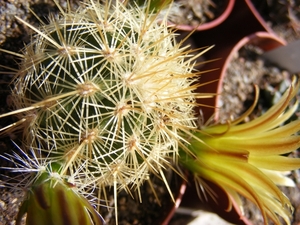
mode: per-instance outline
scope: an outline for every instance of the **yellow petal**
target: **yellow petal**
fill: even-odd
[[[270,155],[265,157],[258,155],[250,155],[248,161],[251,164],[259,168],[278,171],[287,171],[294,170],[300,167],[300,158],[291,158],[283,156],[275,155]]]

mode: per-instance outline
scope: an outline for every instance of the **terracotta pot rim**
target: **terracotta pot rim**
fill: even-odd
[[[259,22],[261,25],[265,30],[266,31],[270,33],[274,33],[274,31],[272,29],[266,22],[258,11],[253,4],[251,0],[244,0],[250,10],[254,16]]]
[[[223,21],[227,19],[227,18],[230,14],[234,6],[235,2],[235,0],[227,0],[228,2],[226,7],[222,14],[215,19],[206,23],[202,24],[201,24],[198,26],[184,25],[182,24],[174,25],[175,28],[184,31],[201,31],[210,29],[215,27],[222,23]]]
[[[221,69],[220,73],[220,77],[218,83],[216,101],[215,99],[215,104],[217,107],[220,100],[220,94],[222,91],[223,81],[226,74],[227,69],[234,55],[243,47],[247,44],[251,44],[255,45],[259,47],[264,51],[268,51],[287,44],[286,41],[274,34],[262,31],[261,32],[257,32],[247,36],[243,38],[238,42],[234,45],[227,57]],[[215,119],[217,120],[219,116],[218,111],[219,110],[216,110],[215,115]]]

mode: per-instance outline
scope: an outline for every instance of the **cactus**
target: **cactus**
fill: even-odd
[[[194,92],[199,85],[195,83],[200,75],[193,71],[194,60],[206,50],[196,55],[174,39],[176,34],[172,31],[165,18],[158,23],[157,14],[149,11],[150,6],[140,7],[131,4],[125,5],[108,1],[103,5],[96,1],[90,0],[75,12],[69,10],[65,11],[56,3],[61,12],[60,17],[50,17],[50,23],[37,28],[18,18],[24,24],[34,31],[33,39],[25,48],[22,55],[23,61],[15,76],[12,97],[15,110],[0,117],[16,114],[20,119],[14,126],[24,128],[24,137],[25,149],[41,149],[49,162],[62,164],[60,175],[72,177],[86,177],[85,182],[89,182],[101,189],[112,185],[116,191],[123,188],[130,192],[131,187],[138,189],[154,173],[161,177],[169,188],[164,175],[165,168],[172,167],[170,162],[177,162],[179,145],[184,145],[186,133],[196,128],[196,119],[194,109],[197,97],[206,97]]]

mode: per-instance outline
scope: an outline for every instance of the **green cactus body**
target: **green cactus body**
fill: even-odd
[[[146,13],[147,9],[108,3],[104,6],[91,0],[88,4],[82,7],[76,12],[62,12],[63,15],[36,29],[23,21],[35,31],[32,42],[24,49],[24,61],[15,81],[15,88],[13,93],[16,109],[25,113],[21,116],[29,121],[26,134],[26,144],[31,145],[38,139],[47,153],[51,149],[51,160],[64,162],[63,173],[71,175],[80,170],[85,176],[89,176],[101,186],[114,185],[125,189],[130,184],[138,187],[152,173],[163,175],[162,171],[169,162],[169,156],[176,160],[179,142],[184,132],[196,127],[193,109],[197,95],[193,92],[196,86],[192,84],[197,78],[192,72],[192,57],[188,50],[175,42],[175,35],[163,21],[158,24],[154,15]]]

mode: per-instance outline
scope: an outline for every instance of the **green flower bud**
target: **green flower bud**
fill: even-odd
[[[104,224],[102,218],[89,202],[89,201],[78,193],[73,185],[61,179],[59,174],[55,172],[51,174],[44,172],[36,181],[28,191],[26,198],[21,207],[17,217],[17,225],[20,225],[23,217],[26,213],[26,225],[96,225],[100,225]]]

